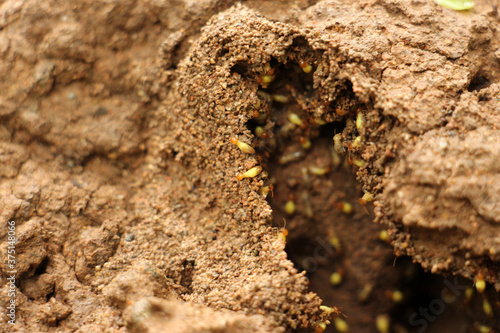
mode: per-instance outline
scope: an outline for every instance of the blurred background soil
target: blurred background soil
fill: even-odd
[[[11,326],[4,310],[10,300],[7,265],[0,266],[0,332],[322,332],[328,322],[326,332],[500,332],[500,61],[498,1],[477,1],[474,10],[456,12],[427,0],[323,1],[137,0],[64,2],[48,0],[6,1],[0,2],[0,256],[7,259],[7,221],[16,222],[16,324]],[[263,171],[239,180],[258,165]],[[254,149],[238,149],[237,142],[250,144]]]

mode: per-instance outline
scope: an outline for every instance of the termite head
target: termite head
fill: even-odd
[[[304,150],[305,148],[306,150],[311,148],[311,142],[308,138],[303,136],[299,136],[298,140]]]
[[[337,115],[342,116],[346,115],[348,112],[348,110],[345,110],[345,109],[341,107],[337,107],[335,111]]]
[[[312,67],[309,61],[307,61],[302,59],[298,61],[299,66],[300,66],[305,73],[310,73],[312,71]]]
[[[286,228],[286,221],[287,220],[283,219],[284,223],[284,226],[279,228],[278,231],[278,239],[281,239],[285,244],[286,242],[286,238],[288,235],[288,230]]]
[[[486,283],[484,279],[484,275],[480,272],[479,272],[476,277],[475,280],[475,284],[476,290],[480,293],[484,293],[484,292],[486,288]]]
[[[353,206],[349,203],[345,201],[341,201],[341,202],[336,203],[336,207],[338,211],[343,213],[347,215],[351,214],[353,211]]]

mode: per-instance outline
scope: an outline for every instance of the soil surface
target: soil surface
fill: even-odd
[[[463,332],[500,332],[500,54],[498,1],[477,0],[474,10],[460,12],[442,7],[430,0],[324,1],[139,0],[105,1],[6,0],[0,4],[0,253],[0,332],[324,332]],[[7,305],[15,301],[15,325],[9,324]],[[14,246],[15,268],[6,261]],[[16,242],[9,241],[10,232],[14,223]]]

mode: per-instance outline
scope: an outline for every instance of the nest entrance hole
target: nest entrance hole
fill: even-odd
[[[311,282],[311,290],[319,294],[327,306],[338,306],[347,317],[353,331],[366,331],[366,322],[372,322],[374,329],[377,316],[385,313],[401,328],[412,329],[407,316],[423,302],[418,296],[419,281],[430,281],[434,284],[440,284],[431,274],[424,273],[420,267],[406,259],[400,259],[398,264],[394,265],[394,257],[391,246],[380,240],[380,233],[385,228],[372,222],[374,216],[372,207],[358,202],[364,193],[356,177],[357,166],[351,164],[360,154],[359,150],[352,148],[354,142],[361,134],[356,125],[357,115],[367,107],[357,100],[349,81],[343,82],[336,96],[329,102],[330,96],[321,96],[314,88],[314,74],[321,62],[315,58],[294,55],[285,64],[272,60],[269,67],[272,81],[259,85],[258,95],[260,99],[259,115],[248,121],[247,128],[256,136],[252,145],[262,160],[261,164],[270,176],[264,186],[273,186],[273,190],[268,193],[267,199],[273,211],[273,226],[277,228],[287,227],[288,232],[286,249],[288,257],[299,271],[305,270]],[[345,155],[341,156],[335,148],[333,138],[334,134],[341,134]],[[330,283],[331,274],[336,272],[342,275],[342,281],[337,287]],[[392,300],[390,294],[397,291],[403,292],[403,301],[397,303]],[[235,66],[234,70],[242,75],[249,76],[249,70],[244,66]],[[307,59],[312,71],[307,73],[298,58]],[[263,81],[271,78],[261,76],[255,79]]]

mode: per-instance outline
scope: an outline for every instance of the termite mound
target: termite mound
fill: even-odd
[[[447,122],[447,103],[435,110],[436,104],[430,102],[435,95],[424,95],[422,99],[414,99],[394,79],[398,73],[407,81],[413,78],[420,80],[416,88],[423,90],[428,79],[399,73],[398,55],[407,55],[415,45],[399,43],[395,49],[390,39],[372,55],[366,46],[372,40],[362,34],[363,30],[353,31],[355,44],[341,24],[324,23],[327,32],[269,21],[242,7],[236,7],[215,17],[202,32],[202,36],[178,69],[180,75],[175,83],[179,94],[168,100],[174,104],[165,107],[168,131],[176,134],[166,139],[165,151],[195,173],[193,190],[205,189],[208,197],[198,214],[210,214],[218,228],[230,232],[263,261],[276,262],[276,252],[269,252],[266,242],[283,238],[271,226],[282,228],[286,219],[289,232],[287,249],[290,258],[295,262],[294,281],[303,294],[309,281],[298,273],[304,270],[311,278],[311,285],[326,284],[333,269],[342,275],[349,294],[359,295],[362,303],[368,294],[378,301],[394,291],[405,268],[392,269],[392,249],[378,239],[383,227],[371,223],[373,216],[370,199],[374,198],[379,219],[390,225],[389,236],[398,248],[413,249],[409,230],[401,227],[406,212],[393,209],[401,203],[389,201],[384,182],[394,181],[391,191],[395,192],[405,173],[403,153],[408,155],[419,140],[418,132],[422,133]],[[278,309],[272,314],[294,329],[301,325],[318,326],[318,298],[311,296],[292,301],[293,306],[300,304],[307,314],[298,320],[293,316],[280,316]],[[362,325],[367,322],[374,324],[375,315],[392,311],[392,301],[371,303],[371,314],[356,321]],[[344,267],[335,267],[327,272],[319,269],[321,262],[334,265],[336,256],[343,256]],[[247,300],[236,306],[250,312],[266,310],[252,308]],[[432,51],[441,56],[451,51],[438,44]],[[243,152],[235,139],[253,148]],[[449,69],[460,74],[462,69],[449,62]],[[447,90],[450,97],[456,92],[441,84],[440,89]],[[335,299],[324,298],[326,305],[335,305]],[[410,254],[419,261],[426,259],[400,250],[399,254]],[[427,109],[419,113],[419,107],[425,100]],[[399,174],[398,179],[390,179],[395,169]],[[271,202],[272,212],[267,204],[264,197]],[[280,303],[278,308],[282,310],[288,306]],[[382,16],[385,9],[376,8]],[[218,304],[215,299],[207,304]],[[282,266],[286,260],[277,260]],[[227,286],[226,291],[237,287]]]

